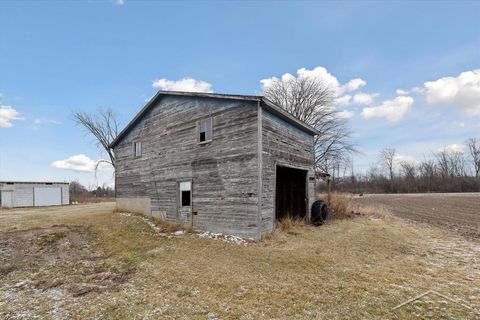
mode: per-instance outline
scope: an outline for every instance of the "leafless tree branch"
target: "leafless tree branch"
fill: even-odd
[[[97,113],[91,114],[80,111],[73,113],[73,119],[76,123],[84,128],[85,132],[94,136],[95,138],[97,147],[106,152],[109,157],[110,161],[102,160],[96,163],[96,170],[100,163],[110,163],[115,169],[115,156],[113,151],[110,147],[111,142],[113,141],[118,134],[118,122],[113,110],[109,109],[99,109]]]
[[[480,139],[474,138],[468,138],[465,143],[468,149],[468,152],[472,162],[475,174],[475,177],[478,178],[480,174]]]
[[[339,163],[348,159],[350,154],[356,151],[351,141],[351,132],[348,128],[345,120],[337,116],[337,112],[333,104],[334,94],[331,88],[324,82],[319,79],[310,77],[293,77],[287,80],[277,81],[273,81],[271,85],[264,89],[264,96],[300,120],[317,129],[321,133],[314,138],[316,159],[315,162],[316,167],[326,172],[333,170]]]

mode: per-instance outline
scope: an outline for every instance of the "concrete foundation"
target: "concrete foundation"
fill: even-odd
[[[150,217],[152,216],[151,206],[151,202],[150,198],[146,197],[134,197],[130,198],[116,198],[116,206],[117,210],[124,210],[130,212],[136,213],[140,213]]]

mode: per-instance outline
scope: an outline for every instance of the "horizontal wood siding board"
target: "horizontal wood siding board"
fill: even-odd
[[[198,213],[194,217],[194,227],[214,231],[254,237],[257,229],[256,219],[258,214],[256,185],[257,173],[256,161],[257,151],[256,103],[252,101],[223,100],[199,97],[165,96],[159,100],[157,105],[146,112],[143,117],[122,139],[115,149],[117,159],[116,180],[118,197],[146,196],[151,198],[152,211],[165,212],[167,221],[176,221],[178,208],[177,183],[183,180],[193,180],[193,211]],[[208,118],[213,118],[213,142],[205,144],[197,144],[197,121]],[[134,158],[132,143],[137,140],[142,142],[142,157]]]
[[[262,144],[263,148],[262,159],[262,198],[261,223],[262,233],[268,232],[273,230],[275,221],[275,169],[277,164],[300,168],[308,170],[308,176],[313,176],[314,172],[314,160],[313,147],[314,137],[273,114],[263,109],[262,120]],[[313,195],[313,185],[309,183],[307,193],[310,199]]]

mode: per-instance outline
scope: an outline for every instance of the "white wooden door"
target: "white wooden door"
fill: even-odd
[[[179,182],[178,187],[179,185],[179,190],[178,197],[179,195],[178,208],[178,222],[182,223],[186,223],[188,222],[192,223],[192,185],[191,181],[185,181],[183,182]]]
[[[13,207],[13,191],[2,191],[1,194],[1,202],[3,207],[9,207],[7,208]]]
[[[34,192],[34,205],[37,206],[62,205],[61,187],[50,187],[52,188],[44,187],[35,187]]]

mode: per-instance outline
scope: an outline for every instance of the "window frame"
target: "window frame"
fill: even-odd
[[[133,156],[135,158],[141,158],[143,153],[142,142],[143,141],[137,140],[136,140],[132,142],[132,146]],[[136,146],[139,145],[139,155],[137,155],[137,150]]]
[[[208,117],[197,121],[197,130],[196,128],[197,142],[199,144],[205,144],[209,143],[213,141],[213,117]],[[206,122],[210,121],[210,139],[207,139],[208,134],[206,133],[209,131],[205,131],[205,139],[207,140],[201,141],[200,139],[201,131],[201,127],[202,123],[208,123]]]
[[[178,181],[178,192],[179,196],[178,201],[178,206],[180,209],[187,208],[191,208],[192,206],[192,180],[184,180],[182,181]],[[183,205],[183,197],[182,192],[184,191],[189,191],[190,195],[189,200],[189,205]],[[184,183],[188,183],[189,185],[189,189],[187,190],[182,190],[182,184]]]

